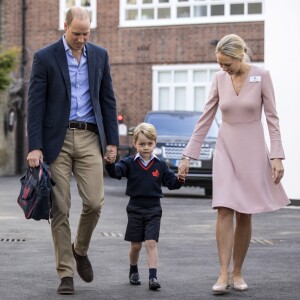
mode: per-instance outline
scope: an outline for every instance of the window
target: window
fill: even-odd
[[[153,97],[152,110],[186,110],[199,111],[203,110],[205,103],[207,99],[211,84],[214,74],[221,68],[216,64],[203,64],[199,65],[173,65],[153,66]]]
[[[218,64],[198,64],[196,65],[158,65],[152,67],[152,80],[153,84],[152,89],[152,110],[169,110],[174,111],[178,110],[197,111],[202,111],[208,98],[212,82],[215,75],[221,69]],[[256,62],[252,64],[264,68],[263,63],[259,62]],[[217,113],[217,118],[220,119],[220,112]]]
[[[69,8],[73,6],[80,6],[85,7],[88,11],[90,15],[91,23],[91,28],[96,28],[97,26],[96,14],[97,10],[97,0],[60,0],[60,9],[59,28],[60,30],[64,29],[64,24],[66,13]],[[126,0],[129,1],[131,0]],[[133,2],[135,1],[130,1]]]
[[[147,26],[157,26],[170,25],[189,24],[212,23],[237,22],[243,22],[260,21],[264,20],[264,0],[120,0],[120,26],[128,27]]]

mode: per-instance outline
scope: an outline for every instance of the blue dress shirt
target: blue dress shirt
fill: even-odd
[[[65,36],[63,36],[63,41],[66,52],[66,54],[71,84],[71,107],[69,120],[73,120],[91,123],[96,123],[89,88],[88,66],[87,61],[87,52],[85,46],[79,64],[76,58],[72,55],[72,51],[65,40]]]

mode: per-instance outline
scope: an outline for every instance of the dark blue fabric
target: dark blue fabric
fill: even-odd
[[[71,85],[66,55],[62,39],[40,50],[34,54],[28,96],[28,113],[27,117],[28,147],[29,152],[33,150],[42,149],[44,160],[49,164],[55,160],[60,152],[64,141],[70,115],[71,99]],[[99,141],[101,145],[102,155],[105,151],[105,142],[109,145],[118,145],[119,142],[116,104],[110,72],[109,59],[107,51],[103,48],[88,42],[86,45],[88,64],[90,94],[99,134]]]
[[[49,220],[50,218],[52,204],[51,199],[51,189],[54,184],[51,180],[51,175],[49,170],[49,166],[43,162],[39,167],[33,168],[28,167],[24,176],[20,179],[21,185],[21,189],[17,201],[24,213],[26,219],[42,220],[41,219]]]
[[[185,183],[178,180],[177,176],[175,174],[164,161],[157,158],[154,158],[147,167],[143,166],[139,159],[134,160],[134,157],[129,156],[114,164],[106,164],[105,167],[110,177],[118,179],[124,177],[128,178],[127,183],[126,194],[132,198],[162,198],[163,196],[161,186],[165,186],[171,190],[178,189]]]

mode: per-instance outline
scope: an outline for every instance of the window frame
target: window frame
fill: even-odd
[[[59,30],[64,30],[65,15],[67,10],[66,5],[66,0],[60,0],[59,3]],[[91,10],[91,19],[92,17],[91,24],[91,29],[93,29],[97,27],[97,0],[90,0],[91,5],[89,6],[91,7],[86,7],[90,12]],[[80,4],[81,0],[74,0],[75,2],[75,6],[81,6]]]
[[[171,0],[167,3],[159,3],[158,0],[152,0],[152,3],[144,4],[141,2],[144,0],[135,0],[137,4],[127,4],[125,0],[119,0],[119,27],[137,27],[160,26],[180,25],[189,24],[227,23],[230,22],[251,22],[264,21],[265,0],[188,0],[180,3],[178,0]],[[195,7],[200,5],[207,6],[207,16],[199,17],[194,17],[180,18],[176,17],[176,12],[177,8],[188,7],[190,8],[190,12],[191,16]],[[166,7],[170,7],[171,11],[171,17],[167,19],[158,19],[157,14],[158,8],[163,8]],[[224,5],[224,15],[218,16],[211,16],[209,13],[212,5]],[[262,14],[248,14],[248,5],[252,3],[258,3],[262,5]],[[234,14],[230,14],[230,4],[244,4],[244,14],[238,15]],[[154,19],[147,20],[147,19],[141,20],[141,9],[152,8],[154,9]],[[138,10],[138,20],[125,20],[126,9],[130,9],[130,8]]]
[[[175,105],[175,89],[179,87],[186,87],[186,102],[183,109],[179,109],[182,110],[192,111],[196,109],[195,108],[194,95],[196,87],[205,87],[205,98],[203,103],[203,107],[208,97],[212,81],[212,78],[209,78],[211,72],[216,72],[220,70],[220,66],[216,63],[210,64],[187,64],[165,65],[156,65],[152,66],[152,110],[160,110],[159,95],[159,88],[167,87],[170,89],[169,98],[168,102],[169,106],[166,110],[176,110]],[[206,75],[208,80],[200,82],[193,81],[193,75],[195,71],[205,71],[208,73]],[[178,71],[187,71],[187,75],[188,81],[184,82],[174,82],[174,74]],[[160,72],[167,72],[171,72],[171,76],[172,80],[168,83],[159,83],[158,77]]]
[[[180,110],[195,111],[195,88],[200,87],[204,87],[205,89],[203,105],[199,110],[203,110],[204,106],[208,99],[211,86],[215,73],[221,70],[219,64],[215,63],[205,63],[201,64],[184,64],[162,65],[152,65],[152,110],[157,111],[161,110],[159,103],[159,87],[167,87],[170,89],[168,102],[169,106],[168,108],[162,110]],[[183,109],[175,109],[175,87],[186,87],[186,102]],[[188,71],[188,81],[179,83],[174,81],[174,76],[173,74],[177,71]],[[159,83],[158,78],[159,72],[168,72],[172,72],[171,79],[172,77],[172,81],[168,83]],[[193,75],[195,71],[206,71],[207,81],[193,81]],[[253,62],[252,64],[259,67],[264,68],[264,62]]]

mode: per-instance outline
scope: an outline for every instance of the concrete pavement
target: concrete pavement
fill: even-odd
[[[127,220],[125,209],[128,199],[124,194],[126,181],[121,181],[105,178],[106,200],[100,221],[95,231],[89,252],[89,256],[94,268],[94,281],[89,284],[85,283],[75,274],[75,294],[71,296],[61,296],[56,293],[59,281],[55,268],[54,257],[50,226],[46,221],[25,220],[23,213],[16,202],[20,187],[19,177],[0,177],[0,300],[31,299],[156,299],[214,299],[222,297],[226,299],[282,299],[293,300],[299,299],[300,289],[300,212],[299,207],[292,206],[275,212],[253,215],[253,236],[243,271],[250,289],[245,292],[230,291],[228,295],[214,297],[211,293],[211,288],[217,278],[218,272],[218,261],[215,238],[215,226],[216,212],[211,209],[211,200],[198,196],[201,190],[188,188],[184,188],[176,193],[166,192],[167,196],[162,200],[163,214],[159,248],[159,265],[158,274],[162,289],[157,292],[149,291],[147,284],[148,273],[146,265],[146,250],[142,251],[139,264],[142,286],[130,286],[128,282],[128,242],[122,240]],[[76,191],[76,183],[72,180],[72,193],[71,226],[74,237],[80,211],[80,200]]]

